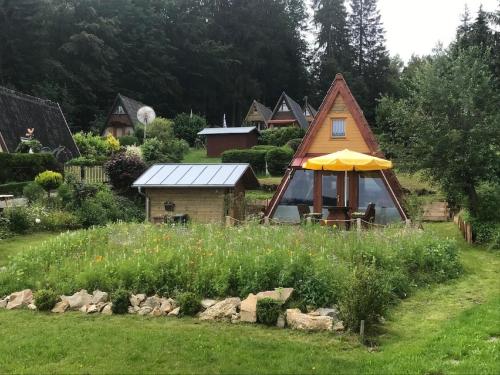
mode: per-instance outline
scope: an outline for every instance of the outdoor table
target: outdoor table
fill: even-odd
[[[14,196],[15,195],[0,195],[0,203],[1,201],[5,202],[5,206],[2,208],[1,206],[0,209],[2,209],[7,208],[9,205],[9,201],[13,200]]]
[[[329,213],[327,219],[328,224],[335,224],[339,227],[344,227],[348,231],[350,224],[348,220],[350,219],[349,211],[349,207],[345,206],[325,206]]]

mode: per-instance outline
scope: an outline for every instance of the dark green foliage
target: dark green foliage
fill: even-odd
[[[185,292],[177,294],[177,301],[179,305],[180,309],[180,314],[182,315],[193,316],[197,314],[201,309],[201,300],[199,296],[191,292]]]
[[[112,308],[112,312],[115,314],[126,314],[128,311],[130,293],[127,291],[123,289],[117,289],[111,296]]]
[[[82,157],[74,158],[65,163],[66,165],[75,166],[89,166],[102,165],[108,160],[108,156],[80,156]]]
[[[45,192],[41,185],[35,182],[30,182],[24,187],[22,191],[23,195],[29,201],[27,202],[32,203],[40,200],[44,197],[45,193]]]
[[[277,147],[273,145],[254,145],[256,146],[252,146],[251,149],[256,150],[263,150],[268,151],[273,149]]]
[[[260,150],[249,149],[245,150],[228,150],[222,153],[221,158],[222,163],[249,163],[254,171],[254,172],[259,173],[265,171],[265,159],[267,151],[265,150]]]
[[[276,325],[279,316],[281,312],[281,302],[270,298],[264,298],[257,301],[257,307],[256,311],[257,317],[257,322],[270,326]]]
[[[272,176],[282,176],[284,173],[293,156],[293,150],[288,147],[280,147],[267,151],[266,156],[267,167],[269,172]]]
[[[294,138],[296,139],[292,139],[287,142],[286,145],[291,148],[294,152],[296,152],[301,142],[302,142],[302,138]]]
[[[1,184],[0,187],[0,194],[11,194],[15,196],[19,196],[23,195],[23,192],[24,188],[31,182],[9,182],[11,183]]]
[[[150,165],[156,163],[180,162],[189,150],[188,144],[183,139],[172,138],[165,142],[163,142],[156,138],[148,138],[141,146],[141,148],[144,160]]]
[[[280,147],[285,145],[289,141],[293,139],[302,138],[305,134],[305,130],[299,127],[285,127],[281,128],[273,129],[266,130],[261,132],[259,139],[259,143],[266,145],[271,145]]]
[[[139,157],[122,153],[119,153],[112,156],[104,165],[105,170],[113,187],[118,191],[122,192],[130,189],[132,184],[146,169],[146,165]]]
[[[136,136],[130,135],[126,135],[118,138],[119,141],[121,146],[140,145],[139,140]]]
[[[57,293],[50,289],[42,289],[35,292],[34,295],[35,303],[38,310],[43,311],[50,311],[55,306],[58,301],[60,297]]]
[[[31,149],[32,153],[37,153],[41,152],[42,146],[42,145],[39,141],[35,139],[30,139],[32,140],[25,141],[21,141],[17,147],[15,151],[17,153],[29,153]]]
[[[37,175],[45,170],[62,171],[62,167],[56,160],[52,154],[46,153],[33,154],[7,153],[0,153],[0,165],[2,166],[0,169],[0,183],[19,181],[32,181],[35,177]]]
[[[28,208],[24,207],[14,207],[5,209],[4,214],[8,221],[8,227],[11,232],[16,233],[23,234],[29,231],[33,224],[29,215]]]
[[[191,147],[194,146],[197,137],[197,133],[206,127],[207,125],[205,118],[194,114],[192,115],[185,113],[180,113],[175,117],[174,122],[174,128],[173,126],[174,133],[177,138],[185,140]]]

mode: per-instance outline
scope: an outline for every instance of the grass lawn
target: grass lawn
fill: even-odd
[[[190,148],[189,152],[186,154],[182,162],[185,163],[220,163],[222,158],[218,157],[207,157],[206,152],[208,152],[204,149],[200,149]]]
[[[329,334],[309,334],[252,325],[211,324],[189,319],[152,318],[135,316],[87,316],[76,312],[58,316],[26,311],[0,311],[0,368],[2,373],[141,373],[295,373],[446,374],[451,373],[472,374],[500,374],[500,284],[499,280],[500,254],[486,251],[479,247],[470,247],[464,243],[452,223],[427,225],[426,230],[433,230],[437,236],[454,236],[460,241],[462,261],[466,272],[460,279],[420,290],[394,308],[376,341],[375,351],[360,345],[354,336],[337,336]],[[32,243],[31,237],[19,237],[11,241],[10,249],[23,248],[26,238]]]
[[[2,266],[8,261],[8,257],[17,253],[34,245],[38,244],[43,241],[55,236],[56,234],[48,232],[42,232],[21,236],[17,236],[12,238],[0,240],[0,266]]]

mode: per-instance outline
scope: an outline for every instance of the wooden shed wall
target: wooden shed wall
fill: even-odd
[[[231,149],[247,149],[257,145],[257,133],[254,131],[244,134],[227,134],[211,135],[207,135],[207,157],[217,157],[221,155],[225,151]]]

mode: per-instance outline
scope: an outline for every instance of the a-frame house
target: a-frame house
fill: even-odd
[[[270,128],[274,128],[290,126],[297,126],[307,130],[309,124],[305,116],[302,107],[283,91],[272,113],[271,117],[268,122]]]
[[[272,110],[267,107],[254,99],[244,120],[244,123],[249,126],[255,126],[259,131],[267,129],[269,120],[272,114]]]
[[[115,137],[120,137],[126,135],[132,135],[135,127],[139,122],[137,116],[137,112],[141,107],[145,106],[145,104],[118,93],[115,99],[106,119],[103,135],[111,134]]]
[[[273,198],[266,209],[266,216],[284,222],[300,222],[299,209],[309,208],[311,212],[321,212],[326,219],[329,207],[346,206],[353,212],[363,212],[370,203],[375,203],[375,222],[382,224],[408,219],[401,203],[402,191],[393,170],[366,172],[348,172],[348,182],[344,185],[345,172],[310,171],[302,168],[303,163],[312,157],[323,155],[346,149],[380,157],[384,157],[361,109],[352,94],[341,74],[337,74],[322,103],[313,121],[309,127],[288,168]],[[348,186],[347,202],[344,202],[344,186]],[[313,197],[316,196],[317,207],[313,207]],[[317,185],[323,188],[318,190]]]

